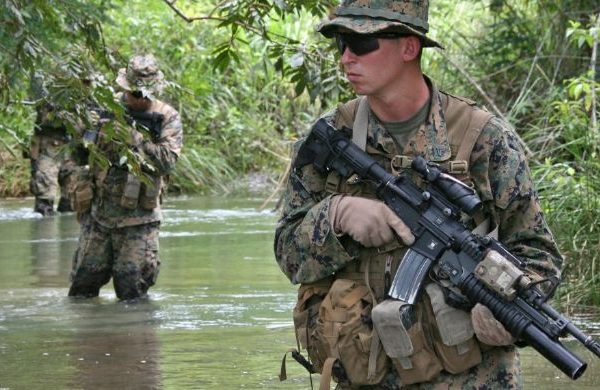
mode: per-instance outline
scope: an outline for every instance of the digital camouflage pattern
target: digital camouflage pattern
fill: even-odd
[[[164,85],[164,73],[160,71],[156,59],[153,55],[137,55],[131,58],[126,68],[119,69],[116,83],[126,91],[138,91],[142,92],[143,96],[153,99],[155,94],[160,93]]]
[[[513,130],[506,124],[495,117],[484,128],[473,149],[470,164],[470,175],[477,191],[485,206],[485,213],[499,229],[499,239],[516,255],[526,260],[530,269],[544,276],[556,276],[563,261],[543,216],[533,184],[526,160]],[[326,178],[319,174],[310,166],[291,172],[283,199],[283,208],[276,235],[276,254],[283,271],[293,283],[310,283],[323,278],[342,268],[355,257],[356,253],[348,252],[337,236],[331,232],[328,209],[331,194],[326,191]],[[428,121],[421,126],[411,141],[400,152],[395,142],[374,115],[370,112],[368,134],[368,150],[387,170],[391,172],[391,158],[396,155],[412,156],[422,155],[428,160],[439,163],[449,160],[458,145],[450,145],[442,108],[442,94],[432,85],[432,97]],[[333,124],[337,112],[333,111],[322,117]],[[296,144],[295,153],[301,145]]]
[[[29,154],[31,166],[30,190],[36,199],[35,210],[47,216],[52,213],[55,200],[60,191],[60,199],[58,211],[70,211],[68,196],[69,192],[72,188],[72,175],[76,166],[70,155],[68,147],[69,137],[66,128],[60,118],[60,110],[50,104],[45,104],[37,108],[37,113],[34,131],[32,136]]]
[[[360,389],[385,390],[490,390],[498,389],[507,390],[518,390],[523,388],[523,383],[518,351],[515,347],[503,347],[496,348],[483,352],[483,359],[480,364],[462,373],[454,375],[448,373],[444,371],[431,382],[422,383],[405,386],[400,385],[395,374],[392,371],[381,383],[376,386],[361,386]],[[344,389],[344,386],[337,386],[336,389]]]
[[[37,158],[31,160],[31,173],[30,190],[35,197],[43,199],[54,200],[58,193],[59,183],[59,172],[63,164],[69,161],[65,156],[66,151],[63,147],[67,142],[48,137],[34,135],[35,140],[31,141],[39,146],[37,152]],[[60,194],[66,194],[63,189]]]
[[[393,259],[401,259],[405,249],[399,241],[385,248],[364,248],[346,236],[335,236],[329,218],[329,208],[332,195],[336,193],[347,193],[374,198],[373,190],[365,183],[348,183],[332,174],[325,176],[318,173],[311,165],[291,170],[282,200],[282,212],[275,233],[275,255],[280,268],[293,284],[312,283],[335,274],[347,274],[349,269],[363,263],[382,264],[379,258],[388,256]],[[506,123],[494,117],[484,127],[472,151],[469,163],[469,177],[456,177],[472,184],[484,203],[484,217],[490,218],[493,225],[498,225],[498,238],[517,256],[526,261],[529,273],[546,277],[558,277],[562,259],[552,235],[544,219],[525,158],[514,132]],[[369,113],[367,150],[387,171],[392,172],[391,161],[395,155],[411,156],[422,155],[427,159],[444,165],[455,156],[459,145],[452,145],[448,138],[447,122],[442,108],[444,99],[460,99],[441,92],[429,81],[432,93],[428,118],[401,150],[373,113]],[[488,360],[468,372],[484,369],[487,363],[494,372],[490,375],[497,378],[512,377],[518,370],[518,361],[511,358],[516,353],[510,348],[498,350],[508,354],[499,358],[505,364],[492,364],[495,360]],[[322,117],[333,125],[339,112],[335,110]],[[384,299],[384,289],[378,288],[375,292],[378,300]],[[480,381],[480,376],[466,375],[465,380]],[[381,275],[382,271],[371,267],[369,273]],[[471,219],[464,220],[473,229],[477,224]],[[300,141],[294,148],[296,154],[300,146]],[[389,385],[382,388],[394,388],[398,385]],[[392,271],[393,275],[397,266],[395,262]],[[449,384],[448,379],[439,383]],[[370,282],[377,285],[373,277]]]
[[[93,297],[98,295],[100,288],[112,278],[116,295],[120,299],[130,299],[143,297],[151,286],[155,284],[160,268],[160,262],[158,254],[159,244],[159,222],[117,229],[108,229],[94,222],[88,214],[83,218],[78,247],[74,256],[71,277],[72,282],[69,292],[69,296]]]
[[[92,204],[92,217],[101,225],[110,228],[132,226],[160,221],[162,217],[159,203],[154,209],[148,210],[139,206],[133,209],[128,209],[121,206],[120,202],[128,172],[124,169],[114,166],[106,172],[101,172],[94,169],[97,193]],[[137,146],[139,154],[152,168],[152,172],[148,172],[148,177],[163,177],[171,172],[175,165],[182,148],[183,140],[183,134],[182,125],[179,113],[172,106],[155,99],[147,112],[159,112],[164,115],[160,137],[156,142],[146,139]]]
[[[107,171],[92,169],[95,183],[95,193],[90,214],[83,217],[79,243],[73,262],[70,296],[97,296],[101,286],[107,283],[112,275],[116,294],[119,299],[130,299],[144,296],[150,286],[154,285],[160,266],[158,251],[158,238],[161,215],[160,202],[152,209],[146,209],[138,205],[132,209],[121,207],[120,202],[128,172],[124,169],[114,166]],[[173,169],[181,151],[183,140],[182,124],[178,112],[170,106],[160,101],[154,101],[148,110],[165,114],[160,138],[155,141],[144,140],[136,146],[143,159],[152,167],[152,174],[147,177],[164,177]],[[132,133],[138,132],[131,128]]]
[[[94,191],[90,213],[82,216],[82,225],[79,243],[73,262],[70,296],[97,296],[100,288],[112,278],[118,299],[131,299],[145,296],[148,288],[155,283],[160,265],[158,253],[158,237],[161,218],[160,197],[162,186],[162,179],[172,171],[181,152],[183,141],[183,130],[179,113],[171,106],[157,99],[151,99],[151,103],[145,112],[163,114],[160,130],[155,137],[144,137],[137,127],[129,126],[130,147],[140,158],[144,178],[137,178],[117,161],[112,161],[108,170],[95,166],[91,168]],[[152,92],[157,92],[162,81],[162,73],[158,70],[153,56],[136,56],[129,62],[128,71],[119,72],[117,83],[127,90],[139,91],[143,89],[146,97]],[[137,190],[130,204],[123,204],[123,195],[127,192],[128,182],[137,182]],[[110,141],[99,146],[107,148],[110,156]],[[156,191],[145,190],[153,184]],[[124,95],[120,100],[125,104]]]
[[[60,187],[60,196],[57,211],[72,211],[70,196],[76,184],[77,172],[88,162],[83,162],[78,158],[80,139],[86,128],[86,124],[94,121],[85,121],[73,116],[78,112],[76,105],[68,108],[56,103],[48,90],[50,82],[46,81],[42,73],[35,71],[32,76],[30,93],[32,98],[41,102],[36,108],[36,116],[34,133],[32,137],[29,155],[31,159],[31,173],[30,190],[36,198],[35,211],[51,214],[53,209],[54,200]],[[87,89],[93,87],[93,80],[101,77],[87,66],[80,72],[79,78]],[[72,124],[76,134],[70,134],[67,129],[66,123]],[[94,114],[89,110],[85,110],[85,115]]]
[[[331,37],[336,32],[352,32],[362,34],[368,34],[384,31],[413,34],[421,37],[424,47],[442,47],[439,43],[425,35],[429,31],[428,16],[429,0],[342,0],[339,7],[334,9],[328,18],[319,23],[317,30],[327,37]]]

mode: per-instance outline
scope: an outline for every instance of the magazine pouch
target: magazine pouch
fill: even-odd
[[[443,367],[432,346],[427,340],[424,331],[423,322],[425,315],[422,302],[412,305],[399,300],[388,299],[379,303],[373,310],[373,323],[386,353],[391,359],[403,385],[429,381],[438,375]]]

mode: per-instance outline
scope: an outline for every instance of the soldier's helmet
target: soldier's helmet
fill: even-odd
[[[144,97],[154,98],[154,94],[160,93],[165,85],[164,74],[159,68],[155,57],[150,54],[145,55],[136,55],[131,58],[126,68],[120,68],[116,82],[120,87],[127,91],[140,91]]]
[[[420,37],[424,47],[443,47],[437,42],[425,35],[429,31],[428,16],[429,0],[342,0],[339,6],[333,9],[328,19],[321,21],[316,29],[328,38],[337,32],[342,32],[364,34],[370,34],[380,32],[394,32],[410,34]]]

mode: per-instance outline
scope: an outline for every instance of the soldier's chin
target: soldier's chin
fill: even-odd
[[[350,84],[352,88],[357,95],[368,95],[368,90],[358,83],[354,83],[350,82]]]

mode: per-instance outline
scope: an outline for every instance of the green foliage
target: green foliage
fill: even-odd
[[[176,107],[182,115],[184,123],[184,140],[183,163],[178,165],[171,179],[171,188],[188,191],[203,191],[220,188],[218,183],[255,171],[271,172],[276,176],[285,166],[288,152],[286,143],[281,143],[282,139],[294,139],[304,133],[309,122],[321,107],[310,104],[310,96],[299,91],[295,81],[285,81],[299,68],[308,69],[305,62],[298,62],[298,46],[311,36],[316,19],[306,12],[298,14],[293,20],[269,20],[268,34],[291,37],[286,42],[297,42],[286,50],[280,45],[246,29],[236,28],[232,22],[219,29],[214,28],[215,23],[223,23],[213,11],[211,19],[188,24],[174,13],[165,13],[165,5],[160,1],[148,1],[142,5],[129,2],[114,12],[113,19],[119,18],[120,24],[106,27],[104,32],[110,39],[110,51],[118,50],[126,57],[136,53],[151,52],[158,57],[168,80],[173,81],[165,99],[170,102],[177,102]],[[234,52],[239,61],[224,58]],[[232,34],[223,34],[223,28],[232,28]],[[275,49],[278,62],[269,57]],[[337,69],[330,60],[329,68]],[[198,10],[185,12],[203,12],[202,7]]]
[[[66,120],[72,125],[85,116],[82,102],[90,98],[120,115],[121,107],[112,100],[115,75],[132,54],[153,52],[171,83],[164,98],[180,111],[184,124],[184,150],[169,188],[186,193],[211,190],[226,192],[230,186],[226,183],[255,170],[279,175],[287,166],[290,144],[305,133],[313,118],[352,93],[341,72],[332,45],[313,30],[335,1],[294,0],[290,1],[242,0],[221,2],[148,0],[142,3],[119,0],[78,1],[2,0],[0,18],[0,126],[1,190],[24,194],[26,161],[15,158],[14,145],[25,145],[32,128],[33,104],[38,102],[29,89],[31,78],[39,71],[48,86],[45,97],[67,108]],[[597,265],[600,256],[598,203],[600,195],[598,114],[599,110],[598,7],[597,0],[550,0],[542,2],[529,0],[438,0],[430,5],[430,35],[445,46],[446,51],[424,50],[423,68],[443,89],[484,103],[490,110],[511,120],[530,152],[530,162],[547,217],[567,259],[564,274],[568,283],[558,292],[578,303],[600,303],[598,296],[590,292],[600,288]],[[86,92],[79,79],[82,72],[90,68],[102,74],[93,92]],[[117,125],[105,131],[124,146]],[[574,294],[578,287],[585,287],[582,294]],[[135,160],[125,149],[122,155]]]
[[[16,158],[7,152],[0,152],[0,177],[3,177],[0,181],[0,197],[16,197],[27,196],[29,193],[28,189],[29,177],[28,164],[24,164],[18,163],[20,156]]]
[[[105,12],[112,3],[106,0],[88,1],[71,0],[67,1],[21,0],[3,0],[0,6],[0,49],[3,54],[0,58],[0,98],[6,104],[13,92],[19,97],[18,89],[22,86],[22,80],[39,66],[61,64],[63,49],[73,46],[86,47],[88,55],[102,51],[101,26],[106,20]]]
[[[597,293],[600,283],[598,268],[600,260],[600,180],[600,132],[598,124],[600,86],[592,58],[588,68],[582,67],[578,73],[564,80],[562,84],[553,89],[550,103],[541,109],[539,119],[533,123],[529,132],[530,145],[534,145],[540,156],[547,156],[542,163],[534,166],[534,171],[540,182],[539,189],[551,225],[566,257],[564,275],[568,283],[558,292],[572,303],[599,304],[600,298]],[[598,46],[597,21],[592,18],[587,29],[577,22],[571,22],[567,35],[573,48],[583,49]]]
[[[0,118],[2,122],[0,137],[8,135],[11,141],[4,141],[7,152],[12,146],[9,142],[16,142],[19,148],[26,149],[33,129],[34,108],[48,104],[54,106],[57,118],[64,123],[71,134],[75,135],[82,123],[89,126],[89,119],[86,114],[88,104],[94,102],[109,109],[117,108],[114,102],[114,90],[102,75],[101,70],[109,68],[116,60],[104,49],[102,25],[109,22],[107,12],[114,4],[109,0],[82,1],[76,0],[48,1],[40,0],[32,1],[4,0],[0,5],[0,98],[3,103],[0,107]],[[93,78],[94,89],[90,89],[82,83],[84,78]],[[26,164],[28,160],[18,161],[8,161],[7,165],[14,165],[21,171],[20,164]],[[92,150],[93,158],[106,164],[106,159]],[[20,188],[15,192],[22,193],[24,189]],[[125,135],[120,135],[122,145]]]
[[[334,5],[334,1],[295,0],[291,1],[242,0],[233,2],[221,2],[205,15],[191,19],[217,22],[220,29],[225,29],[228,33],[217,41],[214,46],[215,66],[220,70],[239,66],[245,58],[239,52],[244,51],[243,46],[251,45],[258,40],[265,43],[264,54],[272,66],[294,84],[295,93],[299,96],[306,90],[313,102],[318,98],[328,100],[336,98],[340,94],[339,74],[336,70],[330,52],[324,51],[304,34],[290,33],[290,31],[282,31],[281,26],[302,26],[302,19],[310,18],[311,25],[303,31],[313,30],[316,21],[327,13],[328,8]],[[192,13],[198,11],[197,7],[189,7],[182,13]]]
[[[57,33],[49,42],[57,41],[54,50],[62,52],[49,59],[33,57],[29,66],[7,66],[21,71],[11,86],[18,92],[13,102],[21,106],[26,97],[39,104],[40,98],[64,108],[64,118],[73,134],[79,118],[85,117],[84,97],[119,114],[123,111],[112,101],[115,73],[132,54],[150,52],[157,56],[171,84],[165,99],[175,105],[182,115],[185,132],[185,153],[195,151],[197,156],[186,156],[173,177],[171,188],[204,191],[234,174],[238,176],[254,170],[273,170],[275,174],[284,168],[288,147],[278,141],[282,138],[295,137],[304,132],[309,119],[315,115],[308,106],[310,97],[302,92],[312,85],[312,101],[321,95],[320,91],[326,83],[318,82],[322,72],[329,71],[330,85],[338,86],[334,79],[341,77],[331,56],[327,60],[315,61],[312,56],[303,59],[304,43],[316,22],[314,15],[324,10],[323,2],[278,4],[264,2],[246,7],[249,2],[234,4],[223,3],[213,10],[202,2],[187,4],[186,12],[208,12],[210,16],[197,23],[188,23],[168,9],[164,1],[152,0],[143,3],[116,1],[111,2],[112,9],[104,8],[105,2],[95,2],[89,5],[97,7],[90,17],[96,24],[82,20],[80,24],[100,25],[100,15],[104,23],[93,36],[110,43],[105,47],[95,47],[82,35],[80,40],[66,35],[63,21],[49,17],[44,28]],[[32,128],[31,110],[26,117],[16,121],[12,133],[25,147]],[[104,75],[96,85],[90,96],[86,96],[79,77],[83,70],[91,70]],[[117,127],[107,126],[103,130],[122,147],[119,152],[130,161],[134,170],[138,168]],[[34,72],[43,80],[44,92],[34,99],[24,91]],[[45,16],[47,1],[28,5],[17,3],[15,7],[23,13],[36,12]],[[72,2],[73,14],[77,15],[88,9],[78,2]],[[106,166],[106,162],[92,144],[92,158]],[[282,20],[287,13],[295,14],[296,19]],[[279,75],[293,79],[291,83],[279,80]],[[43,33],[33,29],[30,35],[35,38]],[[326,92],[333,95],[336,90],[330,87]]]

